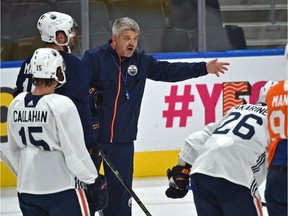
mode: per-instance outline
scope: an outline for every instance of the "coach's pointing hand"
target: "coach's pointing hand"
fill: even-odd
[[[225,74],[224,73],[229,69],[225,66],[227,66],[231,64],[227,62],[220,62],[216,61],[219,59],[214,59],[210,61],[206,64],[206,69],[208,73],[213,74],[214,74],[218,77],[219,77],[219,73]]]

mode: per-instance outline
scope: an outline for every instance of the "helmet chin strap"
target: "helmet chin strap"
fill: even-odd
[[[65,51],[70,54],[71,52],[70,44],[69,46],[68,44],[65,48],[67,49]]]

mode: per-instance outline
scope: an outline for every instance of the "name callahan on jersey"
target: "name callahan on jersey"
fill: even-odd
[[[35,110],[17,110],[13,111],[13,118],[14,122],[42,122],[46,123],[47,121],[48,111],[42,111],[44,110],[39,111]]]

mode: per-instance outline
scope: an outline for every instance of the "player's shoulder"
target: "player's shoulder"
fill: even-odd
[[[97,46],[86,50],[85,53],[92,54],[96,53],[100,51],[102,46]]]
[[[288,92],[288,80],[282,80],[280,81],[275,85],[271,87],[267,94],[267,95],[276,94],[280,93],[281,94],[285,92]]]
[[[74,104],[72,100],[68,97],[67,96],[55,93],[47,95],[46,95],[45,99],[51,104],[53,104],[59,106],[72,106],[70,105],[74,106]]]
[[[9,106],[11,107],[20,102],[23,101],[27,93],[28,92],[22,92],[18,94],[12,101]]]
[[[77,71],[81,72],[82,73],[85,67],[85,66],[81,60],[81,59],[76,56],[73,55],[63,51],[60,51],[61,56],[62,56],[64,61],[66,65],[66,69],[70,71],[70,70]]]
[[[52,111],[58,113],[67,112],[69,109],[74,108],[76,109],[76,107],[72,100],[68,97],[64,95],[59,95],[61,94],[53,93],[55,94],[44,95],[46,96],[41,99],[45,100],[45,103],[50,107]]]
[[[99,56],[103,55],[103,53],[108,51],[110,47],[110,45],[111,44],[107,43],[105,44],[91,48],[86,50],[84,54],[84,57],[88,55],[90,55],[94,56],[101,55]]]
[[[30,55],[28,58],[23,61],[22,65],[24,65],[28,63],[29,64],[31,60],[33,55]]]
[[[62,115],[63,114],[67,114],[67,113],[75,115],[73,114],[77,113],[77,109],[75,105],[71,99],[69,97],[55,93],[47,95],[41,99],[45,100],[45,102],[44,102],[54,114],[56,118]]]
[[[27,92],[22,92],[18,94],[14,99],[14,100],[17,99],[15,100],[20,100],[24,98],[26,96]]]
[[[78,57],[64,51],[59,51],[59,52],[63,58],[65,62],[70,61],[68,62],[75,61],[76,62],[81,61]]]
[[[25,60],[22,62],[20,69],[20,76],[22,73],[29,72],[30,64],[32,56],[33,55],[30,56]]]

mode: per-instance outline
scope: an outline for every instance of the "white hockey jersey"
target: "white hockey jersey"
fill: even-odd
[[[85,183],[90,184],[94,182],[98,175],[97,171],[85,146],[82,127],[79,115],[75,105],[68,97],[56,94],[52,94],[41,96],[36,96],[26,92],[20,94],[13,100],[8,109],[8,115],[7,119],[8,125],[8,142],[13,158],[16,162],[15,167],[17,174],[17,191],[21,193],[40,194],[47,194],[75,188],[75,177]]]
[[[183,160],[192,165],[192,169],[191,174],[196,173],[200,173],[215,177],[220,177],[237,184],[242,185],[250,189],[253,194],[265,179],[267,172],[267,149],[269,141],[269,137],[267,127],[267,107],[256,105],[246,104],[236,106],[229,111],[222,119],[215,123],[208,124],[203,131],[199,131],[192,134],[185,140],[185,143],[179,155]]]

